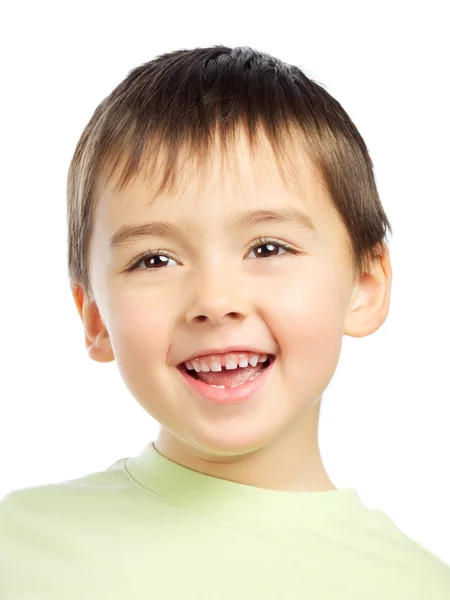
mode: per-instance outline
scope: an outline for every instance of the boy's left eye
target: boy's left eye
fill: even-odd
[[[297,255],[301,252],[285,244],[271,240],[259,239],[250,247],[248,257],[253,251],[256,255],[255,258],[276,258],[286,254]],[[136,270],[147,271],[160,269],[169,265],[169,261],[177,262],[163,250],[149,251],[140,256],[126,271],[129,272]],[[156,258],[156,263],[151,264],[150,261],[155,261]],[[277,251],[283,250],[282,255]],[[260,249],[262,249],[262,252],[255,252]],[[146,263],[146,266],[139,266]]]
[[[279,254],[275,253],[278,249],[282,249],[285,252],[292,252],[287,246],[277,243],[271,242],[263,242],[265,243],[260,243],[251,249],[250,253],[262,248],[265,249],[257,255],[256,258],[261,258],[268,257],[279,256]]]

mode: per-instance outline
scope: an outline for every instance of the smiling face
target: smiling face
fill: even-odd
[[[140,176],[120,194],[112,184],[99,187],[90,252],[90,271],[95,304],[85,303],[85,326],[91,328],[98,360],[115,360],[125,383],[138,402],[162,426],[155,448],[170,459],[200,471],[264,487],[306,489],[334,489],[323,468],[317,442],[317,426],[321,397],[337,368],[346,320],[360,287],[353,280],[352,258],[346,243],[345,231],[305,157],[297,156],[301,191],[296,195],[283,184],[268,145],[263,147],[257,164],[252,160],[245,138],[239,137],[236,156],[239,160],[222,172],[219,154],[212,157],[212,168],[201,184],[193,171],[179,197],[161,196],[151,203],[151,191]],[[259,350],[276,357],[265,382],[249,401],[229,407],[205,401],[185,382],[177,367],[190,357],[208,350],[235,347]],[[145,233],[126,238],[126,228],[146,225]],[[276,220],[272,214],[282,211],[289,220]],[[252,465],[251,475],[244,467],[246,460]],[[98,311],[97,321],[92,317],[94,308]]]

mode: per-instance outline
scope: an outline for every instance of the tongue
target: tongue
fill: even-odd
[[[258,363],[255,367],[249,366],[245,368],[238,367],[232,370],[223,370],[219,372],[198,372],[197,375],[200,380],[210,385],[219,385],[229,387],[239,385],[248,381],[259,372],[263,369],[262,363]]]

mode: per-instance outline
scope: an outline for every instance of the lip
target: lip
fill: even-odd
[[[269,374],[273,367],[275,360],[271,360],[269,366],[262,371],[261,374],[252,380],[235,387],[219,388],[215,388],[207,384],[188,375],[186,369],[177,366],[177,370],[182,378],[191,389],[204,399],[215,404],[226,405],[244,403],[256,394],[264,385],[267,381]]]
[[[207,349],[198,353],[193,353],[187,358],[180,362],[178,366],[183,364],[193,359],[211,355],[219,355],[228,353],[239,352],[243,352],[260,355],[265,354],[272,357],[274,356],[274,354],[260,349],[256,349],[248,346],[231,346],[227,348],[215,348]]]

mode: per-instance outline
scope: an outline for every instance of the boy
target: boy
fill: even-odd
[[[253,49],[217,47],[171,52],[137,68],[98,106],[75,150],[68,177],[69,272],[73,296],[83,324],[88,355],[97,362],[115,361],[135,400],[162,426],[158,436],[136,457],[120,460],[104,471],[62,483],[13,491],[0,503],[0,599],[259,598],[442,600],[450,598],[450,567],[401,532],[383,512],[364,507],[354,489],[337,489],[324,469],[318,444],[318,422],[322,396],[338,366],[343,334],[361,338],[378,330],[388,315],[392,276],[386,233],[392,229],[380,202],[366,145],[341,105],[299,69]]]

